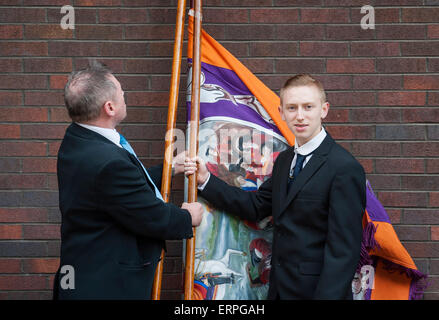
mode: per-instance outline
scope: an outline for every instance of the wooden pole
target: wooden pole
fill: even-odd
[[[192,77],[191,100],[191,119],[188,127],[190,136],[189,143],[189,157],[194,158],[198,155],[198,150],[199,110],[200,106],[200,85],[201,63],[201,26],[202,0],[195,0],[194,3],[193,54],[192,65]],[[193,227],[193,238],[186,240],[185,278],[184,285],[184,300],[192,300],[193,296],[194,278],[195,243],[196,230]],[[197,178],[195,174],[188,177],[188,201],[189,203],[197,201]]]
[[[165,202],[169,202],[169,198],[171,185],[172,168],[174,131],[176,123],[176,116],[177,112],[180,78],[180,74],[182,54],[182,50],[184,31],[184,25],[186,5],[186,0],[179,0],[178,3],[174,47],[172,71],[168,110],[167,129],[165,144],[165,155],[163,164],[161,193]],[[164,250],[162,250],[161,257],[156,269],[153,285],[151,297],[152,300],[160,300],[162,278],[164,258]]]

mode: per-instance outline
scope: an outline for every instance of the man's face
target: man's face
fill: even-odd
[[[127,114],[126,109],[126,105],[124,97],[124,92],[121,87],[121,85],[117,79],[113,76],[111,76],[112,77],[111,79],[117,88],[112,100],[115,111],[116,112],[115,117],[116,123],[120,123],[125,118]]]
[[[283,120],[286,121],[287,125],[294,135],[300,147],[301,146],[308,142],[318,134],[321,130],[321,122],[326,116],[329,109],[329,105],[327,102],[323,103],[319,90],[314,85],[307,86],[291,87],[283,90],[279,110]]]

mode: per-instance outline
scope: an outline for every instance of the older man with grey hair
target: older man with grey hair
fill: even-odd
[[[54,299],[149,299],[155,270],[166,239],[182,239],[192,237],[192,227],[200,224],[203,210],[199,203],[183,203],[182,208],[164,202],[157,187],[161,185],[162,166],[146,169],[136,155],[129,143],[115,128],[127,115],[123,89],[119,82],[105,66],[92,60],[88,68],[71,74],[65,87],[65,102],[72,124],[68,127],[59,150],[57,167],[59,191],[59,204],[62,217],[61,232],[61,249],[60,266],[54,280]],[[175,173],[183,172],[184,166],[175,166]]]

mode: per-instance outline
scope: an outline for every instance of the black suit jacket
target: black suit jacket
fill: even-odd
[[[365,174],[362,167],[351,154],[336,143],[328,134],[299,175],[288,193],[287,184],[291,163],[294,156],[294,149],[290,148],[280,154],[273,167],[272,177],[263,183],[256,192],[246,192],[236,187],[230,186],[213,175],[200,194],[218,208],[227,211],[247,220],[257,221],[269,215],[273,215],[274,231],[272,253],[272,265],[268,298],[295,299],[352,299],[351,283],[359,260],[362,236],[362,218],[366,204]]]
[[[71,265],[74,270],[74,289],[64,289],[59,285],[64,276],[58,269],[54,284],[54,298],[65,299],[146,299],[150,298],[152,283],[156,266],[166,239],[180,239],[192,237],[192,224],[189,212],[169,203],[165,203],[158,199],[138,160],[128,152],[99,134],[73,123],[68,128],[59,150],[57,167],[59,190],[59,205],[62,216],[60,270],[63,265]],[[148,171],[156,186],[161,187],[162,166],[158,166]]]

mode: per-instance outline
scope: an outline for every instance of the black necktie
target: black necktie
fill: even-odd
[[[297,178],[302,169],[304,161],[305,161],[306,157],[307,157],[312,154],[312,152],[306,155],[302,155],[298,153],[297,154],[296,163],[293,171],[293,175],[291,176],[290,174],[288,181],[288,186],[287,193],[290,190],[293,183]]]

